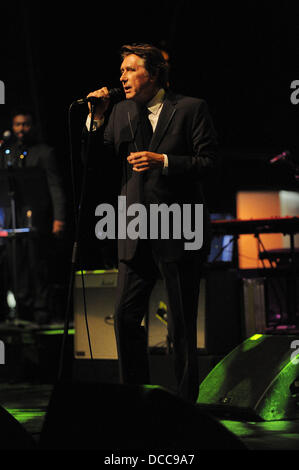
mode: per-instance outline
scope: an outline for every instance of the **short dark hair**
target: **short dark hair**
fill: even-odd
[[[139,43],[134,43],[130,45],[126,45],[122,46],[120,51],[122,59],[131,54],[134,54],[144,59],[145,68],[151,76],[157,75],[157,80],[160,86],[166,89],[168,86],[168,81],[169,67],[163,56],[161,50],[154,46],[149,44]]]
[[[33,124],[34,120],[35,122],[35,118],[33,110],[28,106],[19,106],[14,108],[13,108],[10,114],[11,120],[12,120],[17,116],[21,115],[26,116],[30,116]]]

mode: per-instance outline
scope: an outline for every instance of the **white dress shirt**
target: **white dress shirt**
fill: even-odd
[[[155,131],[159,116],[163,106],[164,97],[165,95],[165,91],[164,89],[160,89],[156,95],[147,103],[148,113],[149,111],[148,117],[151,123],[153,129],[153,133]]]
[[[156,127],[163,105],[165,95],[165,91],[164,89],[160,89],[154,97],[147,103],[148,113],[149,111],[148,118],[153,128],[153,132],[155,131]],[[164,158],[164,161],[163,174],[167,174],[168,163],[168,159],[166,154],[163,154]]]

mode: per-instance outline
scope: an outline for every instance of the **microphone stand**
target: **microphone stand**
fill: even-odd
[[[82,208],[85,196],[87,180],[88,160],[91,143],[91,135],[94,122],[95,110],[96,104],[91,102],[91,115],[90,126],[88,134],[87,144],[85,148],[84,161],[84,167],[82,184],[80,197],[78,211],[78,215],[75,214],[75,223],[76,223],[71,262],[70,269],[70,274],[68,288],[68,292],[66,310],[62,343],[60,357],[58,376],[58,381],[62,381],[65,373],[65,359],[69,326],[73,292],[76,265],[78,257],[79,236],[80,234]]]
[[[15,190],[13,178],[9,171],[9,194],[11,214],[11,225],[13,232],[13,236],[11,241],[12,247],[12,271],[13,285],[15,301],[16,305],[15,306],[14,317],[13,319],[16,323],[18,320],[18,308],[17,289],[18,285],[17,266],[17,248],[15,234],[16,228],[16,209],[15,194]],[[11,168],[10,166],[7,168]]]

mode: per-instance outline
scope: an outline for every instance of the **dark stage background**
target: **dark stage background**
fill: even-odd
[[[235,212],[235,191],[240,188],[273,187],[284,189],[295,189],[295,182],[286,167],[269,167],[268,159],[288,148],[298,159],[298,106],[291,104],[291,82],[299,79],[299,6],[290,1],[247,1],[236,3],[212,1],[206,2],[170,1],[162,0],[158,2],[131,2],[127,4],[96,2],[73,3],[33,2],[17,2],[1,7],[1,79],[5,84],[5,104],[0,106],[0,132],[9,127],[9,113],[12,108],[24,103],[32,106],[39,120],[42,133],[47,142],[55,147],[68,195],[70,227],[72,227],[72,199],[70,165],[70,151],[68,125],[69,106],[75,99],[83,97],[90,91],[105,85],[109,87],[119,86],[119,50],[122,44],[132,42],[150,42],[162,47],[170,53],[171,69],[170,81],[173,89],[184,94],[205,98],[209,105],[219,137],[220,149],[220,166],[214,180],[207,185],[207,199],[211,212]],[[98,243],[93,234],[95,222],[94,211],[96,205],[106,201],[111,188],[108,176],[92,173],[90,177],[85,213],[91,243]],[[84,106],[71,111],[71,125],[77,189],[82,175],[80,163],[80,133],[87,113]]]

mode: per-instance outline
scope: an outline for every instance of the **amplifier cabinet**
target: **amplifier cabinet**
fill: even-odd
[[[84,290],[82,286],[82,275],[76,272],[74,290],[74,324],[75,328],[74,353],[76,359],[91,359],[87,331],[86,318],[88,326],[93,359],[117,359],[117,351],[114,330],[114,307],[116,294],[118,271],[114,270],[84,271]],[[223,271],[209,273],[201,279],[198,309],[197,334],[197,345],[199,352],[213,354],[227,353],[241,341],[238,323],[240,315],[237,305],[236,278],[235,272],[228,273]],[[155,316],[159,308],[167,308],[167,297],[163,282],[160,278],[154,288],[150,300],[148,318],[144,324],[147,328],[148,334],[148,348],[165,348],[169,347],[167,324]],[[84,296],[86,305],[86,317],[84,311]]]
[[[74,300],[74,324],[75,330],[74,353],[76,359],[91,359],[87,330],[88,325],[89,336],[93,359],[117,359],[117,350],[114,329],[114,308],[115,304],[118,272],[117,270],[97,270],[95,271],[86,271],[83,276],[84,288],[83,290],[82,275],[77,272],[75,277]],[[168,333],[167,324],[156,317],[156,314],[161,307],[167,311],[167,299],[164,285],[162,280],[158,280],[154,288],[150,299],[148,319],[143,320],[143,325],[148,327],[148,344],[149,348],[159,347],[163,348],[168,346]],[[86,307],[86,316],[84,310],[84,302]]]
[[[92,357],[95,359],[116,359],[117,355],[116,344],[114,335],[113,316],[118,274],[117,270],[98,270],[94,271],[83,271],[83,276],[80,271],[75,274],[74,295],[74,324],[75,330],[74,353],[76,359],[91,359],[87,330],[87,324],[88,327]]]

